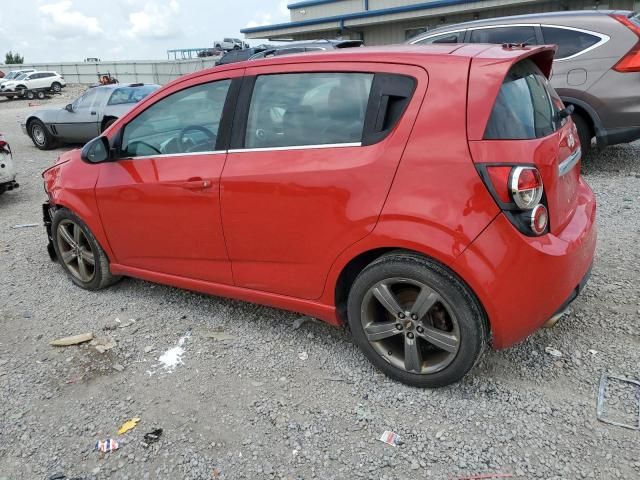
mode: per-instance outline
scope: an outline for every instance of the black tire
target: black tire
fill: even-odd
[[[44,100],[46,95],[45,95],[44,91],[38,91],[36,95],[38,99],[42,100],[43,98]]]
[[[33,100],[35,97],[35,92],[31,91],[33,90],[28,90],[26,93],[26,98],[29,100]]]
[[[62,85],[58,82],[53,82],[51,85],[51,89],[53,92],[58,93],[61,91],[62,87]]]
[[[33,142],[36,147],[42,150],[49,150],[55,147],[56,144],[55,139],[47,129],[42,121],[35,119],[28,122],[28,129],[29,135]]]
[[[591,150],[591,145],[592,139],[594,135],[593,130],[590,124],[581,114],[572,114],[572,119],[577,129],[581,147],[582,154],[585,155]]]
[[[478,361],[487,345],[489,338],[489,329],[483,310],[476,298],[466,285],[445,267],[438,263],[416,254],[399,251],[384,255],[369,265],[358,275],[351,288],[348,299],[348,322],[356,343],[372,363],[388,376],[408,385],[424,388],[442,387],[460,380]],[[433,304],[422,318],[411,316],[417,321],[413,326],[416,344],[421,353],[419,357],[426,370],[431,368],[423,355],[447,355],[449,359],[443,365],[441,369],[426,373],[413,373],[392,363],[399,361],[377,351],[367,337],[362,319],[369,311],[365,306],[373,287],[388,280],[397,278],[419,282],[435,293],[442,302]],[[433,331],[435,324],[427,325],[427,317],[431,318],[435,309],[441,310],[444,303],[449,310],[453,309],[456,326],[457,346],[455,352],[441,351],[423,339],[418,338],[421,329],[415,325],[423,325]],[[406,345],[406,337],[414,338],[408,326],[399,334],[401,343]],[[399,321],[392,318],[389,323]],[[390,314],[383,309],[383,315]],[[437,330],[447,334],[447,330]]]
[[[112,275],[109,266],[109,260],[101,247],[89,229],[83,221],[71,211],[64,208],[60,208],[54,213],[52,221],[52,232],[54,248],[59,262],[73,283],[86,290],[98,290],[109,286],[119,281],[121,277]],[[61,251],[61,243],[59,238],[60,232],[59,228],[61,224],[78,226],[81,230],[83,240],[85,248],[89,247],[93,255],[94,266],[91,278],[85,281],[81,279],[63,259],[63,254],[66,252]]]
[[[25,95],[26,89],[27,88],[23,86],[19,86],[17,87],[16,88],[16,92],[18,93],[17,97],[19,98],[23,98]]]
[[[116,118],[112,118],[105,122],[103,129],[102,127],[102,132],[106,131],[112,124],[116,122],[117,119]]]

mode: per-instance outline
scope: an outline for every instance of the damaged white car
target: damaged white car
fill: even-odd
[[[12,157],[10,146],[1,133],[0,134],[0,195],[6,191],[9,191],[19,187],[19,185],[16,181],[16,172]]]

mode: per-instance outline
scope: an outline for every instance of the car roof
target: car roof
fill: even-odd
[[[470,58],[480,56],[485,59],[492,59],[499,61],[514,59],[537,52],[555,51],[555,46],[539,46],[509,47],[493,44],[447,44],[413,45],[403,44],[390,46],[335,49],[271,57],[262,59],[258,62],[249,60],[216,66],[185,75],[175,80],[171,84],[213,73],[219,73],[223,71],[263,66],[303,63],[342,62],[368,62],[391,63],[413,65],[425,65],[431,58],[451,55],[456,57]]]
[[[408,42],[427,37],[440,33],[445,33],[453,30],[464,29],[482,26],[487,26],[504,23],[525,23],[534,22],[539,23],[545,20],[552,20],[573,19],[578,18],[587,20],[591,18],[605,16],[615,13],[628,14],[632,13],[631,11],[611,10],[578,10],[576,11],[563,11],[536,13],[497,17],[452,24],[436,28],[410,38]]]
[[[161,86],[156,84],[136,83],[115,83],[117,84],[97,85],[92,89],[108,90],[112,90],[123,87],[129,87],[134,88],[146,86],[155,86],[159,88]]]

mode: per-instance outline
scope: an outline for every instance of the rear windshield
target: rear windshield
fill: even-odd
[[[495,102],[492,112],[485,131],[484,139],[529,139],[545,137],[557,130],[565,120],[559,120],[557,113],[564,108],[562,102],[547,80],[535,63],[527,59],[516,64],[509,72],[505,78]]]

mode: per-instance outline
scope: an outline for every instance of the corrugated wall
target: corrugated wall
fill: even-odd
[[[49,63],[27,64],[11,66],[7,65],[2,67],[5,73],[11,69],[22,68],[32,68],[45,71],[55,71],[63,75],[68,83],[95,84],[98,80],[98,73],[109,73],[118,79],[120,83],[150,83],[165,84],[185,74],[214,66],[216,60],[208,58],[180,61],[136,61],[126,62],[72,63],[68,62],[60,63]]]

